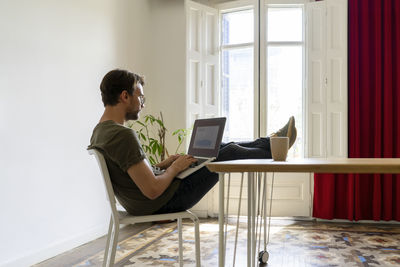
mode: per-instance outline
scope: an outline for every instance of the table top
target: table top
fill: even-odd
[[[207,168],[211,171],[216,172],[302,172],[325,173],[396,173],[400,174],[400,158],[334,158],[330,159],[322,158],[302,158],[300,159],[289,159],[286,161],[274,161],[271,159],[254,159],[214,162],[207,164]]]

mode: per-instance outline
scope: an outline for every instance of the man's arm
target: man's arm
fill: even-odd
[[[179,156],[166,170],[163,174],[156,176],[153,173],[151,168],[148,164],[147,161],[143,160],[138,163],[131,166],[127,171],[129,175],[144,195],[150,199],[155,199],[161,195],[168,187],[176,175],[187,168],[196,161],[192,156],[188,155]]]

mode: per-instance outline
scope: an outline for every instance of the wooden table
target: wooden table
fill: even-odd
[[[309,158],[291,159],[283,162],[275,161],[271,159],[261,159],[239,160],[219,162],[214,162],[206,165],[210,171],[219,173],[219,262],[219,266],[223,267],[225,262],[224,243],[224,174],[233,172],[248,173],[248,219],[247,262],[247,266],[255,266],[255,250],[256,238],[254,229],[255,213],[255,192],[254,174],[262,172],[298,172],[321,173],[378,173],[382,174],[387,173],[396,174],[400,174],[400,158],[341,158],[331,159]]]

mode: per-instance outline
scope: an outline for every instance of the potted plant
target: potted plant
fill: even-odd
[[[142,120],[129,121],[126,126],[135,130],[142,145],[143,149],[147,155],[151,165],[155,165],[163,160],[170,155],[166,147],[165,139],[167,131],[168,131],[164,123],[162,112],[160,112],[160,116],[156,117],[150,114],[144,116]],[[178,141],[178,144],[174,154],[178,153],[178,151],[185,139],[190,133],[191,129],[177,129],[171,134],[177,137]]]

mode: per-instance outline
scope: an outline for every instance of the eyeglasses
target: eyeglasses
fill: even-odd
[[[140,95],[139,97],[138,95],[140,102],[140,104],[143,106],[145,102],[145,96],[144,95]]]

